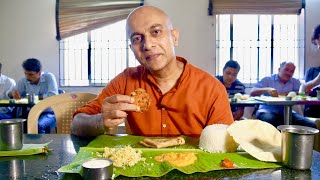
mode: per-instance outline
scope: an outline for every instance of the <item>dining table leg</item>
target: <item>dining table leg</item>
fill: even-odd
[[[285,125],[289,125],[292,124],[292,105],[285,105],[284,108],[284,123]]]

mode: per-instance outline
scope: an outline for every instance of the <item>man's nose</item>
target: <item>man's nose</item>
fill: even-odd
[[[144,38],[143,49],[146,50],[150,50],[154,47],[154,43],[152,38],[150,37],[146,37]]]

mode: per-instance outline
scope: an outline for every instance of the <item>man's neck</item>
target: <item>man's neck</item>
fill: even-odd
[[[152,74],[157,84],[161,90],[164,95],[166,93],[173,88],[183,72],[184,68],[184,63],[180,61],[176,60],[174,61],[162,70],[158,72]]]

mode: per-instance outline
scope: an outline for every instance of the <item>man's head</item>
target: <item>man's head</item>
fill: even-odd
[[[41,63],[38,59],[32,58],[30,58],[26,60],[22,63],[22,66],[24,70],[25,77],[30,81],[30,83],[34,84],[38,83],[40,79],[41,73],[42,68]]]
[[[316,45],[317,45],[318,48],[320,48],[320,25],[317,25],[319,26],[315,26],[317,27],[315,28],[311,39],[313,44]]]
[[[240,65],[236,62],[238,61],[230,60],[228,61],[227,61],[223,69],[223,83],[228,86],[228,85],[230,86],[237,78],[238,73],[240,70]]]
[[[292,62],[286,62],[286,61],[281,63],[279,68],[278,71],[278,75],[280,79],[281,82],[285,83],[291,79],[294,73],[296,67],[295,66]]]
[[[174,49],[178,46],[178,42],[179,34],[177,30],[172,27],[171,21],[166,13],[159,9],[155,7],[151,6],[141,6],[132,11],[128,17],[126,26],[127,34],[131,42],[130,47],[134,54],[137,60],[143,65],[151,71],[160,71],[170,63],[176,58]]]

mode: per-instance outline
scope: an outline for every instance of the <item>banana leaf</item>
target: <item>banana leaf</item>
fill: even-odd
[[[116,167],[113,169],[115,177],[120,175],[130,177],[140,177],[144,176],[155,177],[160,177],[173,170],[177,170],[186,174],[191,174],[197,172],[206,172],[216,170],[223,170],[226,168],[220,167],[220,162],[226,158],[230,159],[237,165],[237,169],[255,169],[274,168],[281,167],[280,164],[274,163],[263,162],[256,159],[247,153],[246,152],[226,153],[208,153],[197,148],[197,139],[188,137],[184,137],[186,140],[186,144],[170,148],[159,149],[145,148],[137,143],[145,137],[133,136],[127,136],[117,137],[104,135],[98,137],[89,143],[87,147],[82,147],[71,164],[61,167],[57,172],[72,173],[77,173],[82,174],[81,169],[81,164],[89,159],[97,157],[97,153],[102,153],[104,149],[103,147],[121,147],[129,145],[142,151],[142,157],[146,158],[145,162],[141,161],[134,166],[122,168]],[[165,153],[169,153],[170,152],[194,152],[197,157],[197,161],[193,164],[182,167],[176,167],[167,162],[159,162],[154,159],[155,156]]]
[[[50,142],[43,144],[23,144],[23,146],[21,150],[2,151],[0,151],[0,157],[3,156],[17,156],[26,155],[43,154],[47,154],[49,150],[48,148],[48,144],[52,142],[51,140]]]

